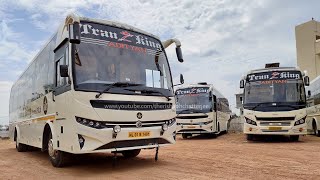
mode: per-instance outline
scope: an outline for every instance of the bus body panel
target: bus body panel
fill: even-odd
[[[305,74],[300,71],[299,69],[291,67],[271,67],[273,68],[268,68],[249,71],[246,76],[243,77],[244,85],[244,104],[242,118],[244,123],[243,134],[266,135],[304,135],[307,133],[307,129],[306,116],[307,118],[306,104],[305,87],[304,80]],[[255,99],[253,100],[247,100],[248,97]]]
[[[76,154],[102,152],[109,152],[147,148],[154,148],[175,143],[176,129],[175,112],[175,101],[172,96],[169,102],[166,97],[158,95],[128,94],[103,93],[98,99],[96,96],[99,92],[82,91],[74,89],[74,65],[71,44],[65,42],[66,30],[61,25],[57,33],[59,38],[55,35],[30,64],[28,68],[21,76],[17,82],[12,87],[10,99],[10,138],[13,140],[18,137],[20,143],[40,148],[43,148],[45,126],[49,126],[52,136],[54,149]],[[90,101],[112,101],[116,102],[149,103],[155,102],[171,105],[163,109],[148,109],[131,110],[100,108],[93,107]],[[56,83],[58,78],[56,75],[59,71],[56,67],[56,63],[61,60],[61,56],[68,66],[69,74],[69,78],[61,78],[61,83],[64,79],[64,86],[69,86],[68,88],[62,87],[62,92],[59,93],[52,88],[52,83]],[[78,116],[89,121],[103,123],[115,122],[121,127],[123,123],[129,123],[131,127],[122,127],[120,132],[114,137],[113,125],[99,129],[82,124],[76,120]],[[91,19],[83,18],[85,21],[109,25],[119,28],[125,28],[136,33],[142,33],[157,40],[156,36],[137,29],[130,26],[107,21],[100,21]],[[169,64],[166,70],[170,76],[166,76],[163,80],[172,79]],[[40,87],[44,88],[46,92],[35,92],[35,89]],[[81,148],[80,141],[80,137],[84,139],[84,144]],[[129,134],[140,134],[138,137],[129,137]],[[25,88],[30,92],[30,94],[19,90]],[[168,124],[168,129],[163,130],[164,124]],[[43,68],[42,73],[34,73]],[[43,81],[49,81],[43,86]],[[28,99],[32,92],[32,99]],[[140,136],[142,132],[147,132],[142,136]],[[58,47],[58,51],[52,51]],[[42,84],[37,87],[36,83]],[[62,42],[66,43],[63,45],[59,44]],[[24,98],[23,93],[28,96]],[[56,53],[60,53],[59,57]],[[45,58],[41,58],[44,54]]]
[[[306,113],[305,109],[298,110],[286,112],[262,112],[247,110],[245,109],[243,113],[242,118],[244,122],[244,131],[243,129],[244,134],[253,134],[276,135],[305,135],[307,131],[306,127],[306,123],[304,123],[300,125],[294,125],[295,122],[305,117],[306,117]],[[257,125],[254,125],[246,123],[246,121],[245,117],[250,119],[256,122]],[[264,118],[272,118],[272,120],[265,120],[261,121],[256,119],[261,119]],[[290,119],[288,118],[292,118],[292,120],[283,120],[286,119]],[[304,130],[300,131],[300,129],[301,128]]]
[[[193,88],[209,88],[208,93],[216,97],[216,105],[217,111],[214,111],[202,113],[193,112],[195,113],[185,113],[181,112],[180,114],[177,109],[177,134],[184,133],[192,134],[213,133],[219,133],[228,130],[228,122],[230,119],[230,111],[228,102],[221,93],[214,88],[213,85],[194,85],[184,85],[176,89],[176,93],[178,90],[183,90]],[[179,106],[178,101],[176,106]],[[212,107],[214,103],[212,101]],[[176,94],[176,99],[178,95]]]

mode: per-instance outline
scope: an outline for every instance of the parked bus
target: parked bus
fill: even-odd
[[[10,103],[10,136],[16,143],[16,148],[19,152],[28,150],[29,146],[36,147],[48,152],[52,166],[59,167],[65,165],[70,154],[76,154],[106,152],[121,153],[126,157],[136,157],[142,149],[156,148],[156,161],[159,147],[175,143],[176,130],[175,109],[175,103],[171,72],[165,49],[175,42],[178,60],[183,63],[180,40],[170,39],[161,43],[158,37],[134,27],[121,23],[80,17],[70,14],[54,35],[34,59],[13,86],[11,90]]]
[[[318,76],[318,77],[311,81],[310,86],[306,89],[308,90],[307,97],[307,119],[306,117],[307,125],[307,129],[309,134],[313,134],[319,137],[320,137],[320,76]]]
[[[228,126],[228,120],[230,119],[231,113],[228,100],[218,91],[214,87],[212,84],[202,83],[197,84],[193,84],[181,86],[176,89],[175,94],[177,106],[176,105],[177,115],[176,119],[177,121],[177,133],[183,135],[181,136],[185,139],[195,134],[209,134],[216,135],[222,132],[227,132]]]
[[[279,63],[275,63],[273,64],[267,64],[266,68],[249,71],[240,82],[240,88],[244,88],[243,103],[244,132],[247,136],[247,140],[252,140],[255,135],[288,135],[292,141],[299,141],[299,135],[304,135],[307,133],[306,124],[306,103],[305,86],[309,86],[309,78],[302,72],[299,69],[291,67],[279,67]]]

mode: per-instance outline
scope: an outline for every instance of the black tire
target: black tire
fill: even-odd
[[[141,149],[137,149],[133,150],[129,150],[123,151],[121,152],[124,157],[127,158],[133,158],[139,155],[141,151]]]
[[[289,136],[290,141],[295,142],[299,140],[299,135],[293,135]]]
[[[255,136],[251,134],[247,134],[246,139],[249,141],[253,141],[254,137]]]
[[[18,142],[18,137],[16,140],[16,150],[19,152],[26,152],[28,150],[28,146],[24,144]]]
[[[50,132],[48,140],[48,153],[50,161],[54,167],[64,167],[67,163],[69,156],[69,154],[65,152],[58,150],[54,150],[53,147],[53,143],[52,136],[51,132]]]
[[[313,127],[314,135],[318,137],[320,137],[320,131],[318,130],[316,129],[318,129],[317,126],[316,122],[314,120],[312,124]]]
[[[185,133],[183,133],[182,136],[183,139],[187,139],[190,135],[191,137],[192,135]]]
[[[13,135],[15,135],[14,139],[15,137],[16,149],[18,152],[26,152],[28,150],[28,146],[24,144],[20,143],[19,142],[19,138],[17,132],[17,130],[15,130],[15,134]]]

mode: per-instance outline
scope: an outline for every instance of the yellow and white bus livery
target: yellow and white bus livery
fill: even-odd
[[[10,136],[16,143],[16,148],[19,152],[28,150],[29,146],[36,147],[48,152],[52,165],[56,167],[64,166],[70,154],[78,154],[104,152],[121,153],[126,157],[136,157],[142,149],[156,148],[156,160],[159,147],[175,143],[176,129],[174,92],[170,67],[164,50],[173,43],[176,45],[176,51],[179,62],[183,62],[180,40],[170,39],[161,43],[158,37],[128,25],[116,22],[86,18],[70,14],[54,35],[34,59],[13,86],[11,90],[10,103]]]
[[[279,63],[275,63],[273,64],[267,64],[266,68],[249,71],[240,82],[240,88],[244,88],[243,103],[243,108],[244,132],[247,136],[247,140],[253,140],[255,135],[288,135],[292,141],[299,141],[299,135],[304,135],[307,133],[306,122],[306,101],[305,88],[309,83],[309,78],[302,72],[298,69],[293,67],[279,67]]]
[[[228,122],[230,118],[231,112],[229,108],[229,102],[220,92],[216,90],[212,84],[208,84],[204,82],[203,83],[186,85],[181,86],[176,89],[175,94],[177,105],[176,103],[177,117],[176,116],[177,124],[177,133],[183,135],[181,136],[185,139],[195,134],[207,134],[216,135],[222,132],[227,132],[228,128]]]

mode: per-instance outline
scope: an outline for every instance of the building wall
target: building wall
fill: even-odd
[[[298,68],[299,66],[301,70],[307,70],[307,71],[311,81],[312,80],[318,76],[320,75],[320,59],[319,54],[315,53],[320,50],[316,49],[316,48],[320,48],[320,42],[317,43],[316,40],[319,39],[320,41],[320,23],[314,20],[310,21],[302,24],[295,27],[296,44],[297,58],[297,62]]]

